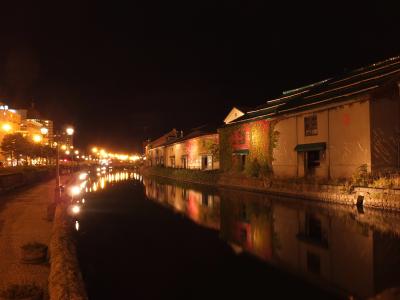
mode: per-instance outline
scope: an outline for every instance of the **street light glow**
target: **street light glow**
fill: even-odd
[[[75,196],[80,194],[81,190],[79,186],[74,186],[71,188],[71,192],[72,196]]]
[[[2,125],[2,128],[5,132],[9,132],[12,128],[10,124],[6,123]]]
[[[71,210],[74,214],[78,214],[80,211],[80,206],[76,205],[73,205]]]
[[[43,126],[40,130],[43,135],[49,134],[48,133],[48,128],[44,127]]]
[[[37,134],[33,136],[33,141],[36,143],[38,143],[42,141],[42,136]]]
[[[79,154],[79,150],[75,150],[74,152],[77,156]]]
[[[98,148],[97,147],[93,147],[92,150],[93,153],[97,153],[98,152]]]
[[[68,151],[67,149],[65,152],[66,155],[69,155],[70,153],[69,149]]]
[[[73,135],[74,133],[74,129],[72,127],[68,127],[67,129],[66,127],[66,131],[67,135]]]

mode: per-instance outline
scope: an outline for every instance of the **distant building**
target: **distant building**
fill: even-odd
[[[165,148],[165,154],[166,166],[173,168],[195,169],[208,170],[219,169],[219,138],[216,130],[204,127],[200,127],[192,130],[186,135],[182,135],[181,137],[166,143]]]
[[[0,145],[5,135],[15,133],[19,131],[20,131],[21,116],[14,110],[9,108],[8,106],[3,103],[0,102]],[[3,157],[0,152],[0,160],[4,160],[4,157]]]
[[[272,99],[237,118],[232,117],[233,110],[225,120],[226,125],[220,129],[221,168],[226,171],[239,171],[257,162],[262,167],[278,177],[307,177],[336,178],[351,177],[359,167],[365,166],[369,172],[378,173],[400,169],[400,98],[399,94],[400,74],[400,57],[395,57],[345,74],[290,91],[286,91],[278,98]]]
[[[147,145],[145,147],[146,163],[150,166],[165,166],[166,162],[165,161],[165,157],[164,153],[165,149],[165,143],[172,140],[177,138],[178,136],[178,132],[176,129],[172,129],[172,130],[160,137],[152,141],[148,141]]]
[[[146,146],[146,153],[147,165],[152,166],[162,166],[176,168],[210,170],[219,168],[219,152],[218,134],[216,130],[211,129],[206,126],[202,126],[191,130],[188,134],[184,135],[182,131],[178,131],[174,129],[161,137],[153,141],[150,141]]]

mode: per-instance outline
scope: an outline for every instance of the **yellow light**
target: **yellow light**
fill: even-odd
[[[43,127],[40,129],[42,134],[44,135],[48,134],[48,129],[45,127]]]
[[[100,155],[105,155],[106,153],[107,152],[103,149],[100,150]]]
[[[61,148],[62,150],[66,150],[67,148],[67,146],[66,145],[62,145]]]
[[[11,130],[12,128],[10,124],[6,123],[2,125],[2,129],[6,132],[12,131]]]
[[[93,153],[97,153],[98,152],[98,148],[97,147],[93,147],[92,150]]]
[[[64,152],[66,153],[64,154],[69,155],[70,153],[70,151],[68,150]]]
[[[74,196],[79,195],[81,191],[80,187],[78,186],[73,186],[71,189],[71,194]]]
[[[67,135],[73,135],[74,133],[74,129],[72,127],[68,127],[67,129],[66,127],[66,131]]]
[[[88,174],[86,173],[82,173],[79,175],[79,179],[81,180],[85,180],[86,179]]]
[[[70,149],[74,149],[74,145],[73,147],[71,144]]]
[[[78,214],[80,211],[80,207],[78,205],[74,205],[73,207],[72,205],[72,211],[74,214]]]
[[[79,154],[79,150],[75,150],[74,152],[77,156]]]
[[[33,141],[36,143],[38,143],[42,141],[42,136],[40,135],[34,135],[33,137]]]

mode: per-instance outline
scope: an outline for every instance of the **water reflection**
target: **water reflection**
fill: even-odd
[[[195,222],[209,228],[218,229],[220,228],[220,197],[215,194],[202,192],[174,185],[162,184],[150,178],[143,178],[143,183],[145,186],[145,191],[148,198],[169,206],[175,210],[184,214]]]
[[[226,190],[207,192],[173,183],[163,182],[150,178],[143,178],[134,173],[133,178],[142,181],[145,187],[146,196],[183,214],[200,225],[220,231],[220,236],[238,253],[244,251],[252,254],[269,263],[287,271],[296,274],[317,285],[336,290],[341,295],[360,297],[368,297],[394,286],[400,286],[400,240],[398,234],[400,230],[400,215],[371,210],[358,214],[356,209],[348,206],[336,206],[299,200],[283,199],[255,193]]]

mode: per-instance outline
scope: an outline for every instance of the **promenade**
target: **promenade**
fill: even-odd
[[[21,263],[21,246],[27,243],[33,242],[37,242],[49,245],[52,229],[52,222],[47,220],[47,207],[54,197],[55,180],[51,180],[46,182],[5,195],[0,196],[0,283],[2,288],[10,283],[29,283],[33,282],[42,287],[44,291],[47,291],[48,279],[50,268],[48,263],[42,264],[25,264]],[[63,183],[70,177],[67,175],[61,178]]]

